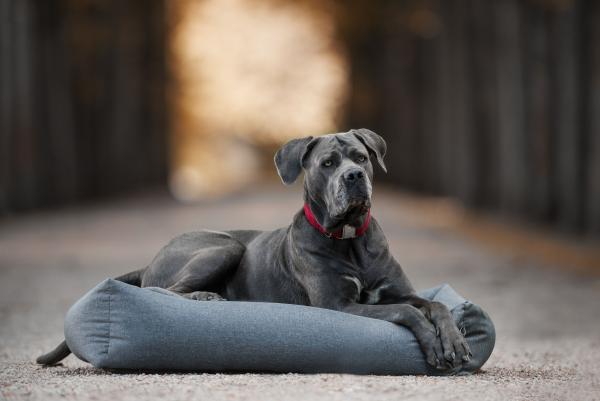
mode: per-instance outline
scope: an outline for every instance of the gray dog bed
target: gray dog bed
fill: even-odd
[[[75,355],[99,368],[150,370],[176,370],[214,372],[237,371],[378,374],[441,374],[428,366],[414,336],[408,329],[388,322],[315,307],[269,303],[243,302],[204,302],[185,299],[159,288],[140,288],[107,278],[71,307],[65,319],[65,335],[68,346]],[[488,315],[479,307],[465,300],[447,284],[419,293],[423,297],[444,303],[451,309],[455,320],[469,343],[473,356],[460,370],[446,373],[466,373],[475,371],[483,365],[492,352],[495,341],[494,327]]]

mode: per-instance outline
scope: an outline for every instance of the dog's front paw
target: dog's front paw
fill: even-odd
[[[429,306],[429,316],[436,329],[437,336],[439,337],[443,350],[443,360],[452,367],[457,368],[464,363],[469,361],[472,355],[469,347],[464,337],[455,323],[451,313],[446,306],[438,302],[431,302]]]
[[[186,298],[201,301],[225,301],[227,300],[219,295],[219,294],[211,292],[200,291],[196,291],[191,293],[186,294],[182,295]]]
[[[438,335],[438,332],[434,326],[430,322],[425,322],[423,327],[415,334],[422,350],[425,355],[426,361],[429,365],[439,370],[446,370],[450,368],[444,357],[444,351],[441,339]]]
[[[457,367],[463,363],[469,361],[472,354],[468,345],[464,337],[457,327],[453,320],[452,321],[444,322],[437,327],[437,329],[444,352],[444,359],[454,367]]]

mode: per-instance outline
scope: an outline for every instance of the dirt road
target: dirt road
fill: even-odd
[[[417,288],[424,288],[446,282],[488,311],[497,327],[497,347],[481,373],[466,377],[390,377],[340,375],[188,374],[112,374],[96,369],[70,355],[62,367],[44,368],[34,365],[34,357],[57,344],[62,338],[62,319],[69,306],[80,296],[104,278],[144,266],[169,239],[179,233],[201,228],[273,228],[287,224],[302,204],[297,189],[266,188],[258,192],[193,206],[182,206],[164,196],[146,196],[61,211],[38,213],[0,221],[0,395],[7,400],[230,400],[532,400],[600,400],[600,278],[569,273],[568,267],[522,257],[520,252],[495,252],[443,225],[430,224],[435,210],[414,206],[419,203],[390,191],[375,194],[373,213],[387,234],[392,250]]]

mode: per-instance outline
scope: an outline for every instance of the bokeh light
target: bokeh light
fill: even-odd
[[[334,131],[346,89],[346,65],[335,40],[334,24],[327,13],[314,3],[241,0],[178,1],[173,8],[174,20],[171,47],[175,84],[172,92],[174,108],[173,163],[170,185],[173,193],[180,200],[188,201],[222,194],[249,182],[260,169],[262,156],[258,149],[275,147],[291,138]]]

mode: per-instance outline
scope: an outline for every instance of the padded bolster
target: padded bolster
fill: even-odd
[[[207,302],[184,299],[165,290],[154,288],[138,288],[109,278],[95,287],[72,306],[65,319],[65,336],[68,346],[75,355],[98,368],[149,370],[174,370],[216,372],[230,371],[379,374],[399,375],[406,374],[441,374],[427,365],[415,337],[408,329],[388,322],[315,307],[259,302]],[[464,333],[473,353],[471,361],[463,366],[459,373],[471,372],[481,367],[491,354],[495,340],[494,327],[488,315],[477,306],[465,300],[447,284],[419,293],[423,297],[444,303],[450,308],[459,327]]]

